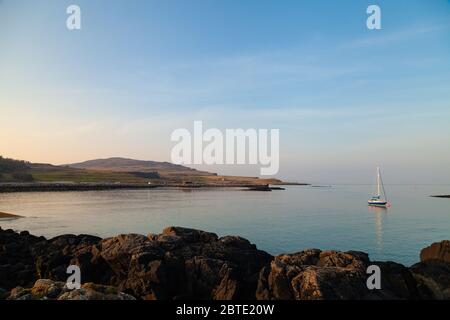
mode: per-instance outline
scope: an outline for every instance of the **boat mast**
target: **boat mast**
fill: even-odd
[[[378,169],[379,171],[379,178],[382,188],[384,200],[388,201],[386,200],[388,200],[387,197],[385,190],[383,181],[381,177],[380,169]]]
[[[380,186],[380,167],[377,167],[377,196],[380,196],[381,195],[380,191],[381,193]]]

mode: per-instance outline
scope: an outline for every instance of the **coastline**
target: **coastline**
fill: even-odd
[[[218,183],[197,183],[193,184],[173,183],[163,183],[159,184],[155,183],[150,184],[134,183],[58,183],[36,182],[31,183],[0,183],[0,193],[25,192],[44,192],[67,191],[85,191],[129,189],[144,189],[167,188],[200,189],[198,188],[250,188],[264,185],[265,184],[231,183],[226,183],[222,184]],[[281,183],[272,183],[272,185],[281,186],[286,185],[293,186],[291,185],[306,186],[310,184],[305,183],[279,182]]]
[[[8,213],[0,212],[0,219],[14,219],[23,218],[23,216],[12,214]]]
[[[450,240],[438,242],[423,249],[420,254],[420,261],[409,267],[390,261],[372,261],[366,253],[357,251],[344,252],[331,250],[306,249],[293,253],[274,256],[257,249],[256,245],[239,236],[229,236],[219,237],[214,233],[179,227],[168,227],[160,234],[124,234],[104,239],[89,235],[62,235],[49,239],[34,236],[26,231],[0,230],[0,246],[4,247],[0,252],[0,299],[21,300],[49,299],[68,300],[76,299],[167,300],[177,299],[236,300],[358,300],[429,299],[450,300]],[[70,291],[64,286],[67,278],[66,267],[75,264],[81,268],[82,289]],[[368,267],[374,265],[381,270],[381,289],[371,290],[367,287]]]

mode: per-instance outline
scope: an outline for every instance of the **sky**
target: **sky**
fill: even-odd
[[[280,130],[280,170],[276,177],[288,180],[318,183],[372,183],[376,164],[382,166],[385,183],[414,184],[450,184],[450,0],[347,1],[253,0],[133,0],[129,1],[99,0],[0,0],[0,154],[7,157],[45,163],[62,164],[115,156],[170,162],[171,132],[178,128],[192,129],[194,120],[202,120],[205,128],[259,128]],[[259,166],[203,166],[197,168],[226,174],[259,175]],[[76,3],[81,9],[81,30],[66,29],[66,7]],[[367,7],[376,3],[381,9],[381,30],[370,30],[366,27]]]

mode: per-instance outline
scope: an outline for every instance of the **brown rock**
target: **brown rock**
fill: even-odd
[[[347,252],[329,251],[322,251],[315,249],[311,249],[293,254],[284,254],[276,257],[270,264],[270,268],[266,268],[261,271],[256,292],[256,299],[295,300],[334,300],[377,299],[415,299],[420,297],[413,276],[407,268],[399,264],[380,262],[371,262],[366,253],[351,251]],[[381,290],[368,290],[366,282],[369,275],[365,272],[370,264],[377,264],[381,270]]]
[[[322,251],[315,249],[310,249],[294,254],[286,254],[275,257],[270,266],[270,271],[265,270],[260,276],[257,294],[257,299],[271,299],[282,300],[299,299],[306,300],[329,299],[357,299],[367,294],[365,270],[368,260],[368,258],[360,253],[328,251]]]
[[[21,287],[18,287],[12,290],[8,299],[11,300],[134,300],[134,297],[120,292],[115,288],[110,286],[106,286],[89,283],[83,284],[80,289],[70,290],[67,288],[63,282],[58,282],[47,279],[39,279],[31,289],[25,289]]]
[[[421,262],[423,262],[431,260],[436,260],[443,261],[449,263],[450,263],[450,242],[449,240],[445,240],[443,241],[434,243],[428,247],[425,248],[421,250],[420,257]]]
[[[180,227],[169,227],[164,229],[162,235],[176,236],[182,238],[186,242],[212,242],[217,240],[218,238],[216,234],[203,231],[199,230],[192,229]]]
[[[40,299],[44,297],[54,298],[58,296],[63,290],[64,286],[64,282],[57,282],[47,279],[38,279],[35,283],[33,287],[31,289],[31,294],[33,295],[34,299]]]
[[[274,258],[245,239],[237,236],[228,236],[219,238],[216,234],[187,228],[169,227],[160,234],[141,235],[129,234],[103,239],[86,235],[66,235],[47,240],[42,237],[35,237],[26,232],[17,233],[12,230],[0,230],[0,288],[0,298],[19,299],[127,299],[132,296],[142,299],[219,299],[224,300],[283,299],[450,299],[450,265],[448,261],[449,240],[424,248],[421,255],[422,262],[408,268],[395,262],[371,262],[367,254],[355,251],[342,252],[329,250],[310,249],[292,254],[283,254]],[[71,264],[77,264],[81,270],[82,289],[69,291],[64,284],[67,278],[66,269]],[[367,266],[377,264],[381,270],[381,290],[368,290],[366,283],[368,277]]]

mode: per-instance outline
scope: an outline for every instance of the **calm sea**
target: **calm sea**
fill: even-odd
[[[26,216],[25,218],[13,220],[0,220],[0,225],[3,229],[28,230],[34,234],[49,237],[67,233],[86,233],[104,237],[124,233],[160,233],[164,227],[175,225],[201,229],[223,235],[239,235],[248,239],[262,249],[274,254],[299,251],[306,248],[349,250],[359,250],[369,253],[372,259],[397,261],[409,265],[418,261],[420,249],[436,241],[450,238],[450,199],[430,198],[430,194],[450,194],[450,186],[408,186],[390,185],[386,186],[392,205],[389,209],[370,208],[365,204],[373,187],[364,185],[343,185],[324,188],[305,186],[289,186],[285,191],[259,192],[242,191],[238,189],[212,189],[178,190],[174,189],[146,190],[129,190],[74,192],[22,193],[0,194],[0,211]]]

